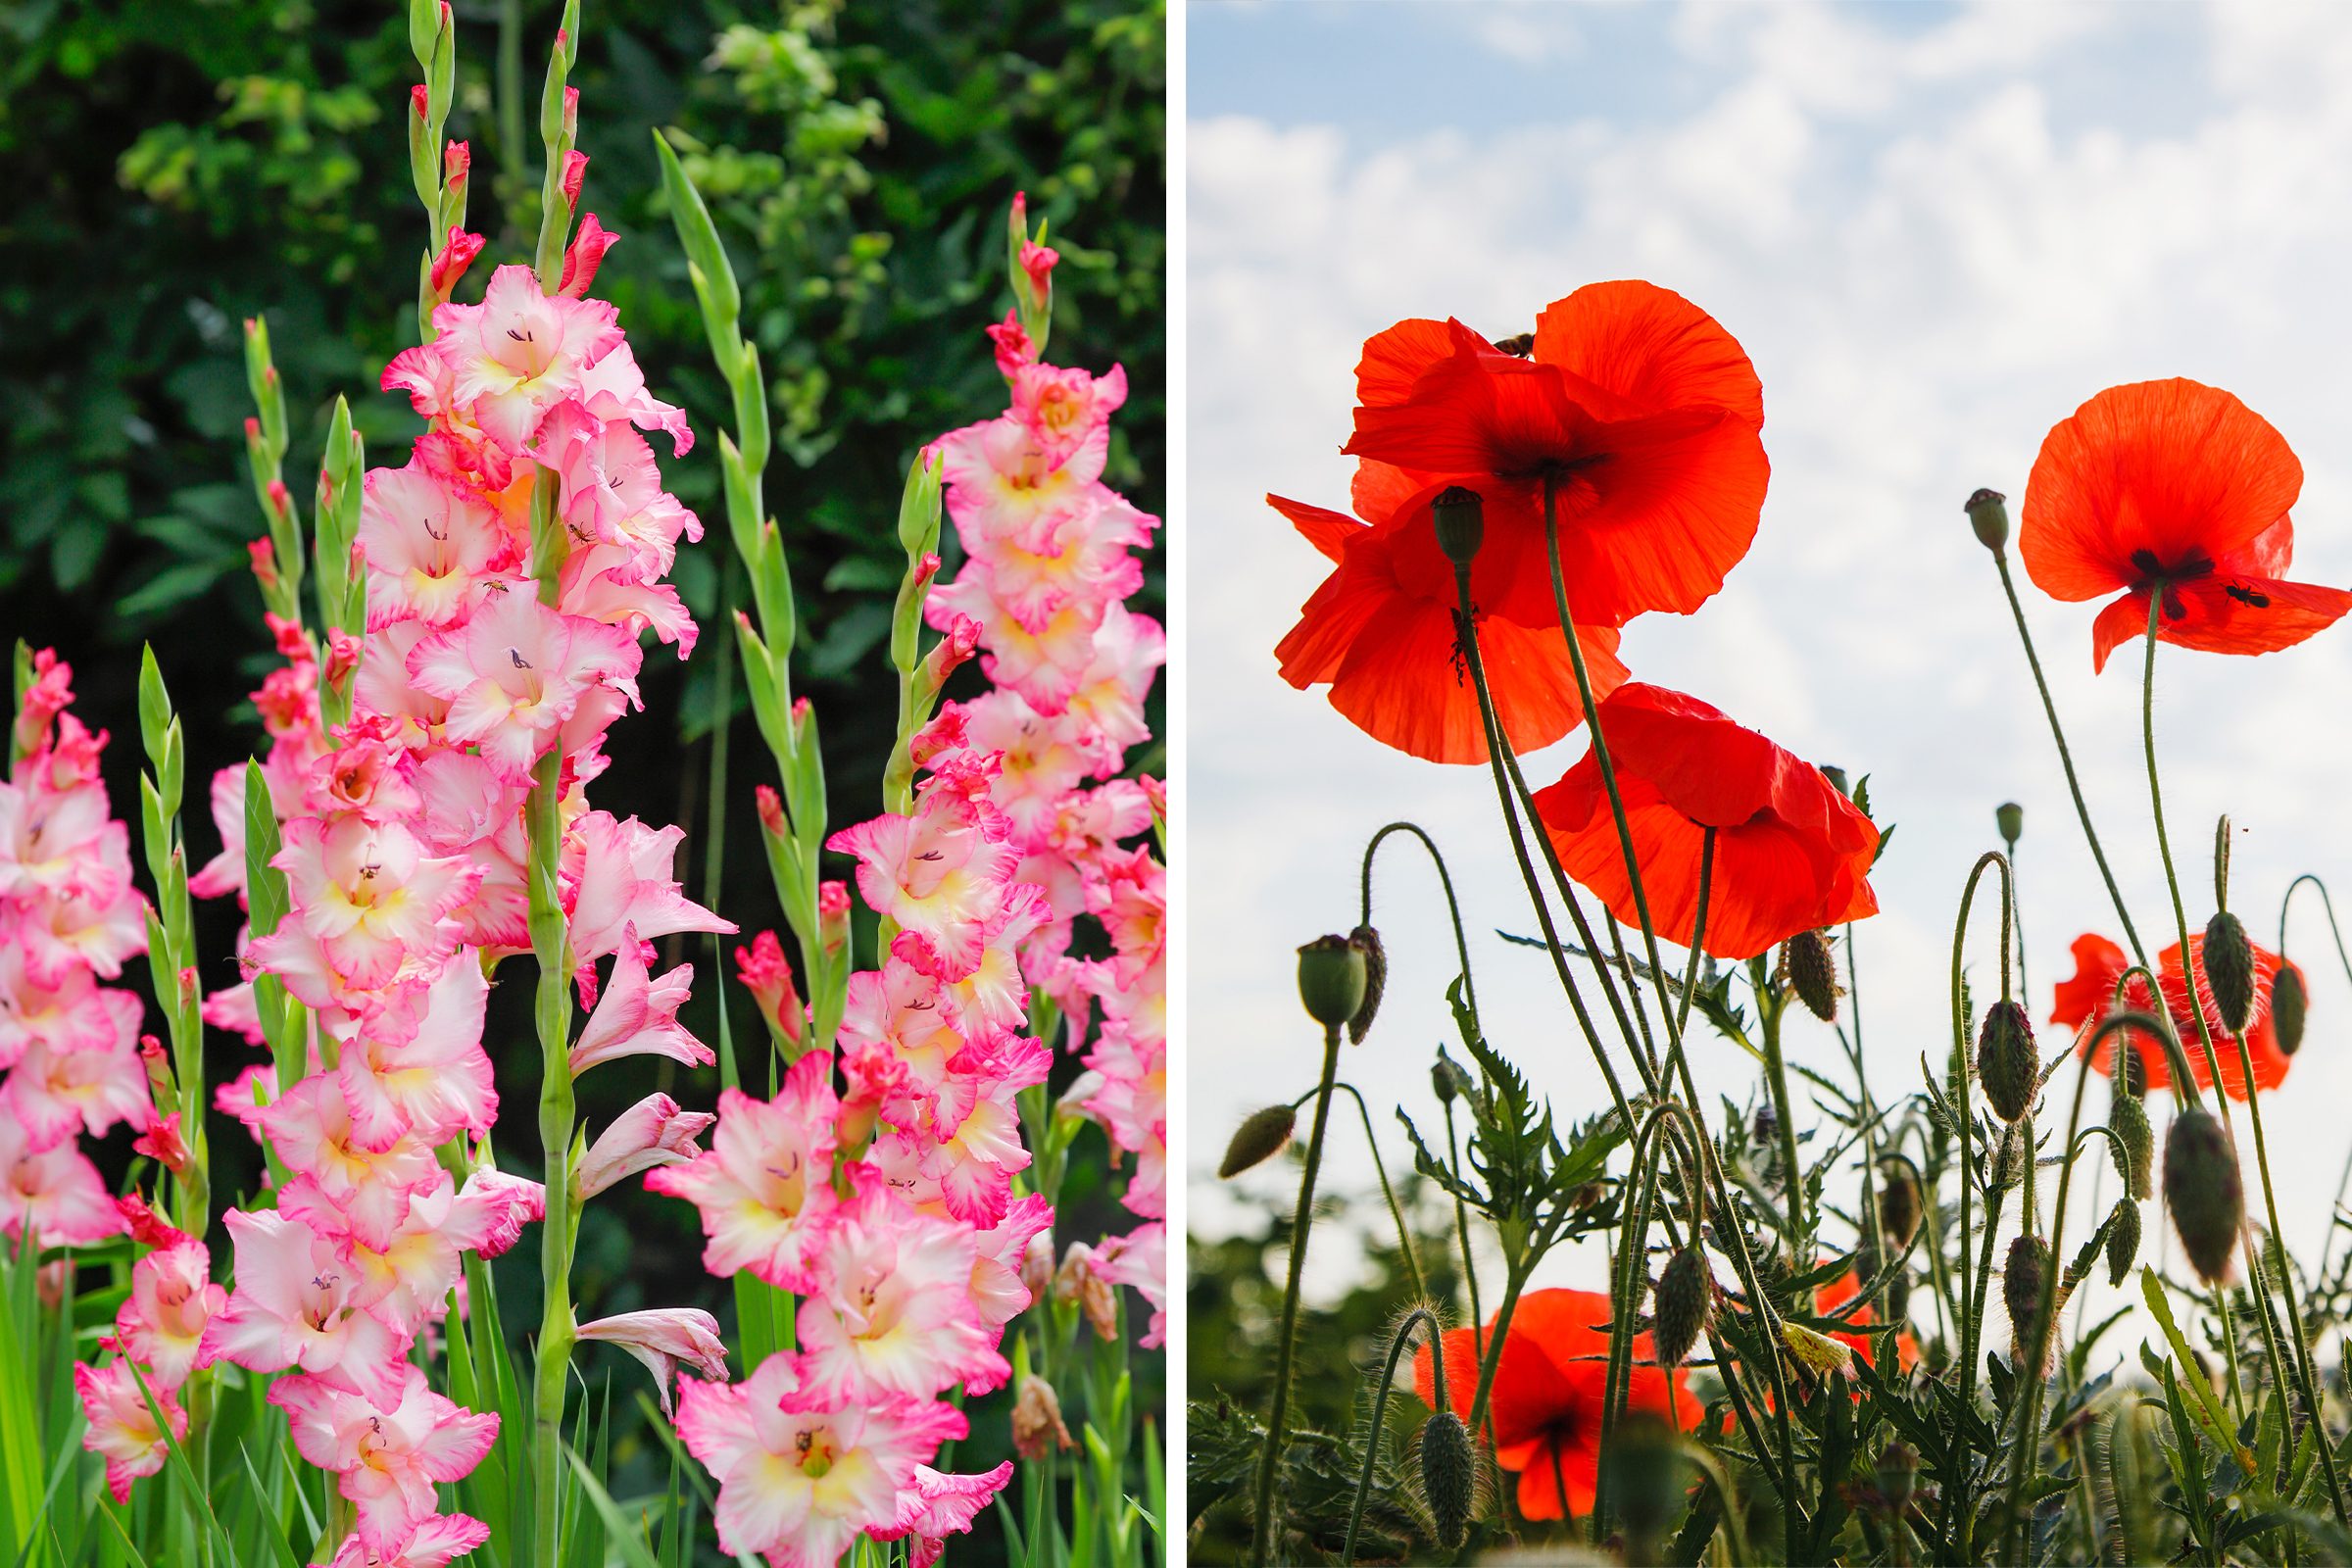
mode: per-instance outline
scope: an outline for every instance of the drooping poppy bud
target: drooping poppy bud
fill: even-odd
[[[1996,808],[1996,827],[2000,836],[2012,852],[2022,835],[2023,808],[2014,802],[2002,804]]]
[[[1915,1490],[1920,1461],[1918,1451],[1906,1443],[1895,1441],[1887,1444],[1879,1456],[1876,1467],[1877,1487],[1889,1512],[1899,1516],[1907,1509]]]
[[[2021,1234],[2010,1244],[2003,1285],[2003,1300],[2011,1324],[2015,1358],[2021,1366],[2035,1350],[2040,1335],[2041,1298],[2049,1277],[2051,1254],[2047,1242],[2035,1235]],[[2048,1348],[2044,1345],[2038,1352],[2046,1362]]]
[[[2213,914],[2205,930],[2200,958],[2222,1023],[2233,1035],[2244,1034],[2251,1016],[2254,979],[2254,956],[2242,923],[2231,913],[2224,909]]]
[[[1835,956],[1826,937],[1818,930],[1804,930],[1788,938],[1783,949],[1791,988],[1809,1010],[1824,1022],[1836,1021],[1839,992]]]
[[[2105,1253],[2112,1285],[2120,1286],[2135,1261],[2142,1238],[2142,1220],[2136,1201],[2128,1196],[2117,1200],[2108,1234]]]
[[[2202,1107],[2190,1107],[2176,1116],[2169,1131],[2165,1154],[2164,1181],[2166,1202],[2192,1266],[2207,1284],[2216,1284],[2227,1278],[2245,1213],[2242,1178],[2235,1155],[2219,1121]]]
[[[2154,1175],[2153,1160],[2153,1130],[2142,1101],[2119,1089],[2111,1102],[2109,1125],[2121,1147],[2110,1146],[2118,1168],[2133,1200],[2144,1200],[2152,1196]]]
[[[1677,1250],[1662,1270],[1654,1288],[1653,1347],[1656,1364],[1668,1369],[1681,1365],[1709,1325],[1712,1314],[1714,1288],[1711,1273],[1699,1249],[1693,1244]]]
[[[1422,1483],[1437,1544],[1448,1552],[1460,1549],[1466,1538],[1475,1493],[1476,1458],[1465,1423],[1449,1408],[1435,1412],[1422,1427],[1419,1444]]]
[[[1364,956],[1365,983],[1362,1004],[1347,1024],[1351,1044],[1361,1044],[1373,1023],[1384,993],[1387,968],[1385,950],[1377,929],[1364,923],[1352,931],[1348,940],[1360,948]]]
[[[1895,1251],[1907,1250],[1923,1218],[1923,1200],[1916,1174],[1906,1160],[1886,1160],[1881,1165],[1881,1183],[1878,1195],[1880,1227],[1886,1245]]]
[[[1981,488],[1970,496],[1964,507],[1977,539],[1989,551],[1998,554],[2004,549],[2009,536],[2010,522],[2003,494],[1988,488]]]
[[[1367,983],[1365,953],[1347,938],[1335,934],[1322,937],[1298,948],[1298,980],[1301,1002],[1310,1016],[1330,1029],[1347,1024],[1361,1009]]]
[[[1477,492],[1461,486],[1453,486],[1440,493],[1432,504],[1432,514],[1438,542],[1448,561],[1458,567],[1467,568],[1476,558],[1483,542],[1483,501]]]
[[[2038,1060],[2031,1021],[2022,1006],[2012,1001],[2002,1001],[1988,1007],[1979,1037],[1977,1067],[1988,1102],[2004,1122],[2015,1123],[2023,1119],[2031,1107],[2038,1075]]]
[[[1230,1179],[1270,1159],[1289,1144],[1296,1127],[1296,1106],[1285,1103],[1264,1107],[1246,1118],[1233,1135],[1217,1172],[1221,1179]]]
[[[2307,1018],[2308,995],[2299,971],[2282,960],[2273,978],[2271,996],[2271,1012],[2275,1038],[2281,1054],[2291,1056],[2298,1052],[2303,1039]]]

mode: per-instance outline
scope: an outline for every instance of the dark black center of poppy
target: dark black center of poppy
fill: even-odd
[[[2176,589],[2177,585],[2207,577],[2215,571],[2215,562],[2201,551],[2192,551],[2173,564],[2163,563],[2152,550],[2144,548],[2133,551],[2130,561],[2141,577],[2132,585],[2135,591],[2156,591],[2160,595],[2163,619],[2178,620],[2185,617],[2188,608]],[[2233,586],[2228,590],[2232,597],[2257,608],[2267,607],[2267,598],[2241,586]]]

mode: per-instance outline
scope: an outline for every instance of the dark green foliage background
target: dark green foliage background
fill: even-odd
[[[616,725],[597,805],[689,829],[679,874],[704,892],[717,668],[734,654],[719,618],[726,557],[714,453],[723,404],[661,194],[650,131],[672,127],[728,241],[770,384],[777,439],[765,496],[787,534],[803,609],[801,670],[825,734],[836,825],[873,814],[895,702],[880,643],[900,564],[892,527],[904,472],[919,443],[1004,406],[982,325],[1004,314],[1003,211],[1020,188],[1061,251],[1053,358],[1101,371],[1122,361],[1132,385],[1106,477],[1152,513],[1164,501],[1164,0],[924,0],[740,6],[721,0],[587,0],[576,82],[589,168],[583,205],[623,236],[599,275],[658,394],[688,408],[701,443],[664,472],[711,532],[681,555],[675,578],[707,635],[690,662],[648,650],[645,711]],[[402,4],[316,0],[0,0],[0,638],[55,645],[75,667],[84,719],[114,732],[107,772],[120,814],[136,821],[138,645],[152,641],[188,729],[190,855],[198,864],[218,848],[203,793],[213,771],[265,744],[247,697],[272,663],[244,546],[262,527],[244,465],[240,318],[266,312],[295,431],[287,477],[306,518],[331,400],[347,395],[374,466],[401,463],[417,421],[375,383],[384,361],[410,342],[423,216],[409,185],[402,120],[412,79]],[[556,7],[541,0],[460,0],[459,99],[449,129],[474,149],[469,226],[491,238],[465,299],[495,262],[524,260],[537,224],[536,99]],[[591,1312],[698,1300],[726,1316],[726,1291],[701,1273],[692,1213],[629,1185],[591,1206],[582,1230],[578,1295]],[[736,684],[716,905],[749,931],[781,923],[757,844],[750,788],[769,771]],[[536,1058],[518,959],[494,998],[490,1042],[507,1103],[498,1152],[510,1169],[535,1169]],[[595,1127],[656,1086],[708,1104],[716,1077],[634,1062],[602,1068],[582,1085],[582,1115]],[[1130,1226],[1098,1177],[1103,1150],[1092,1132],[1059,1226],[1064,1241]],[[216,1189],[224,1204],[253,1188],[259,1165],[240,1130],[215,1117]],[[230,980],[236,911],[220,903],[198,910],[208,988]],[[514,1253],[499,1274],[507,1322],[536,1321],[536,1261]],[[649,1437],[633,1423],[615,1434],[616,1494],[655,1480]],[[696,1032],[717,1037],[710,949],[672,941],[665,961],[697,961]],[[958,1469],[989,1465],[1007,1450],[1000,1412],[956,1456]],[[598,1354],[586,1366],[631,1411],[638,1374]],[[501,134],[501,104],[518,83],[526,146]],[[757,1088],[758,1017],[738,1004],[734,1021]],[[1147,1356],[1136,1403],[1157,1412],[1163,1370]],[[214,1035],[218,1078],[247,1060],[241,1041]],[[1139,609],[1161,613],[1158,552]],[[127,1139],[103,1151],[111,1173],[126,1168]],[[514,45],[513,77],[501,84],[501,41]]]

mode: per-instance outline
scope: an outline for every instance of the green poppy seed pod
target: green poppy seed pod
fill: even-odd
[[[1267,1106],[1251,1114],[1242,1122],[1233,1136],[1217,1172],[1221,1179],[1230,1179],[1271,1158],[1291,1142],[1296,1124],[1297,1106],[1286,1103]]]
[[[1987,488],[1982,488],[1972,494],[1965,504],[1965,510],[1977,538],[1987,550],[1997,554],[2004,550],[2009,534],[2010,524],[2003,494]]]
[[[1654,1287],[1653,1338],[1654,1359],[1660,1367],[1681,1366],[1711,1322],[1714,1290],[1711,1273],[1699,1249],[1694,1244],[1679,1250],[1667,1262]]]
[[[1433,1414],[1422,1428],[1419,1444],[1422,1480],[1437,1544],[1448,1552],[1458,1550],[1466,1539],[1475,1492],[1476,1458],[1463,1419],[1449,1409]]]
[[[2271,993],[2271,1010],[2277,1044],[2281,1053],[2290,1056],[2298,1052],[2303,1039],[2307,1016],[2308,995],[2299,971],[2282,962],[2273,977]]]
[[[2003,841],[2012,851],[2022,835],[2023,808],[2016,803],[2004,803],[1996,808],[1996,826]]]
[[[1300,998],[1307,1013],[1319,1023],[1334,1028],[1347,1024],[1361,1008],[1366,989],[1366,965],[1363,951],[1345,937],[1329,934],[1299,948],[1298,976]]]
[[[1819,930],[1806,930],[1789,937],[1784,947],[1784,956],[1792,989],[1810,1011],[1825,1022],[1836,1020],[1839,991],[1835,956],[1827,939]]]
[[[2135,1261],[2142,1238],[2142,1221],[2137,1203],[2130,1196],[2117,1200],[2106,1247],[2111,1285],[2121,1286]]]
[[[2111,1152],[2132,1199],[2143,1201],[2152,1196],[2154,1175],[2153,1158],[2153,1130],[2142,1101],[2120,1091],[2113,1096],[2108,1126],[2116,1135],[2116,1146],[2111,1144]]]
[[[1897,1516],[1906,1510],[1915,1491],[1920,1459],[1917,1449],[1904,1442],[1895,1441],[1887,1444],[1879,1456],[1876,1467],[1877,1487],[1889,1511]]]
[[[2254,962],[2251,947],[2240,920],[2225,909],[2214,914],[2206,927],[2200,957],[2221,1021],[2231,1034],[2243,1034],[2251,1017],[2254,982]]]
[[[2177,1114],[2168,1133],[2164,1163],[2165,1200],[2191,1265],[2207,1284],[2218,1284],[2228,1276],[2244,1216],[2243,1183],[2236,1157],[2219,1121],[2205,1109],[2193,1107]]]
[[[2010,1246],[2003,1285],[2003,1300],[2011,1325],[2016,1358],[2021,1365],[2035,1346],[2043,1291],[2048,1280],[2051,1256],[2047,1243],[2038,1236],[2020,1234]]]
[[[1906,1161],[1890,1160],[1882,1164],[1878,1200],[1881,1231],[1888,1247],[1898,1252],[1908,1248],[1917,1232],[1923,1216],[1922,1195],[1916,1175]]]
[[[1359,1045],[1366,1036],[1374,1020],[1384,993],[1387,965],[1384,947],[1376,928],[1367,924],[1356,927],[1350,934],[1349,941],[1360,949],[1364,956],[1365,982],[1362,1004],[1347,1023],[1350,1042]]]
[[[1610,1495],[1625,1531],[1627,1564],[1647,1564],[1659,1561],[1664,1535],[1685,1507],[1690,1481],[1690,1465],[1676,1432],[1654,1410],[1626,1411],[1601,1461],[1610,1469]]]
[[[2011,1001],[2002,1001],[1988,1007],[1979,1036],[1977,1069],[1988,1102],[2003,1121],[2014,1124],[2022,1119],[2031,1108],[2038,1074],[2038,1059],[2031,1022],[2023,1007]]]
[[[1440,493],[1432,504],[1432,514],[1438,542],[1448,561],[1458,567],[1468,567],[1477,556],[1483,542],[1483,500],[1477,492],[1461,486],[1452,486]]]

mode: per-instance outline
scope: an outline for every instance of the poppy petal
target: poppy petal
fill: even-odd
[[[1763,421],[1761,384],[1750,361],[1737,340],[1707,314],[1679,294],[1643,281],[1624,280],[1589,284],[1547,308],[1538,318],[1534,356],[1539,362],[1558,366],[1618,396],[1644,414],[1696,406],[1721,408],[1757,426]]]
[[[1300,534],[1324,556],[1335,563],[1343,561],[1347,541],[1369,526],[1357,518],[1327,509],[1268,494],[1267,503],[1290,520]]]
[[[1358,401],[1367,406],[1391,406],[1404,401],[1423,372],[1454,351],[1454,339],[1447,322],[1423,318],[1407,318],[1366,340],[1356,371]]]

